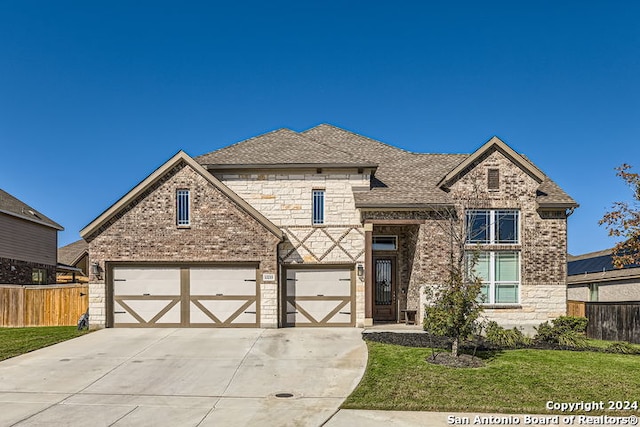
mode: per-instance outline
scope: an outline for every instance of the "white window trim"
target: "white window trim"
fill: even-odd
[[[521,217],[519,209],[510,209],[504,208],[502,209],[471,209],[466,211],[465,216],[465,224],[466,234],[465,243],[468,245],[478,244],[509,245],[516,246],[521,244],[522,237],[521,228]],[[496,242],[497,220],[497,212],[501,212],[499,211],[516,212],[517,230],[517,242]],[[474,213],[475,212],[489,212],[489,241],[485,242],[475,242],[469,241],[470,236],[469,223],[469,214]]]
[[[187,228],[191,226],[191,204],[190,189],[176,189],[176,223],[179,228]],[[181,199],[181,195],[182,191],[186,193],[187,211],[187,218],[186,222],[181,222],[180,214],[181,206],[180,207]]]
[[[488,295],[490,300],[483,302],[483,305],[520,305],[521,297],[522,278],[521,263],[521,252],[517,251],[481,251],[490,255],[489,264],[489,283],[482,283],[489,285]],[[501,252],[504,253],[513,253],[518,254],[517,266],[519,279],[517,282],[509,281],[496,281],[495,277],[496,273],[496,254]],[[495,290],[497,284],[517,284],[517,302],[495,302]]]

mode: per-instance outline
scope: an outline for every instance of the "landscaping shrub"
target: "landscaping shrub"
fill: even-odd
[[[640,354],[640,350],[633,346],[627,342],[615,342],[605,347],[605,352],[609,353],[630,354]]]
[[[487,342],[496,346],[504,348],[513,348],[530,345],[531,340],[527,337],[518,329],[514,327],[513,329],[506,329],[499,325],[494,321],[490,321],[487,325],[485,332],[485,338]]]
[[[573,331],[577,333],[583,333],[586,331],[588,320],[586,317],[574,316],[560,316],[552,321],[554,327],[561,333],[565,331]]]
[[[545,322],[539,325],[536,329],[537,333],[534,338],[534,342],[541,343],[556,344],[562,347],[573,348],[583,348],[587,346],[588,342],[584,334],[588,322],[587,318],[575,316],[561,316],[551,322]]]

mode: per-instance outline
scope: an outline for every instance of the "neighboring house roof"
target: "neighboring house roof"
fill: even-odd
[[[635,278],[640,278],[640,265],[633,264],[620,269],[614,268],[612,257],[612,248],[606,250],[589,253],[577,256],[568,255],[568,264],[567,268],[568,280],[567,284],[578,284]]]
[[[211,184],[232,200],[242,209],[253,217],[266,228],[282,240],[283,232],[279,228],[253,207],[229,188],[208,172],[192,158],[182,151],[180,151],[161,166],[89,224],[80,231],[80,235],[85,239],[91,238],[92,234],[97,231],[129,204],[161,178],[174,167],[181,162],[184,162],[203,177]]]
[[[313,166],[322,164],[365,167],[377,165],[370,191],[354,192],[356,208],[424,208],[453,202],[449,195],[441,186],[450,183],[470,165],[491,150],[498,149],[511,159],[540,183],[538,190],[538,200],[540,207],[578,207],[577,203],[525,157],[515,152],[497,137],[493,138],[472,154],[426,154],[410,152],[328,124],[323,124],[299,133],[286,129],[282,129],[249,139],[219,150],[197,157],[197,161],[211,170],[240,167],[258,169],[262,167],[276,165],[280,167]]]
[[[1,189],[0,190],[0,212],[9,215],[29,221],[62,231],[64,228],[40,212],[34,209],[18,199]]]
[[[82,257],[88,253],[89,245],[85,240],[81,239],[62,247],[58,248],[58,262],[70,266],[72,266],[78,262]]]

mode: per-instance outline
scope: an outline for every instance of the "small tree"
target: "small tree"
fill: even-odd
[[[459,344],[478,331],[479,327],[478,319],[483,309],[480,304],[481,280],[477,278],[468,278],[466,273],[456,265],[452,264],[447,278],[444,284],[437,288],[427,288],[427,296],[432,303],[425,305],[424,330],[434,335],[452,338],[451,353],[456,359],[459,355]]]
[[[605,214],[599,222],[600,226],[604,224],[609,231],[609,236],[620,237],[624,239],[615,246],[613,250],[613,263],[616,268],[622,268],[626,265],[640,264],[640,207],[638,203],[640,200],[640,174],[630,172],[631,166],[626,163],[615,169],[618,171],[616,175],[620,177],[632,188],[634,201],[632,204],[625,202],[616,202],[612,205],[613,210]]]
[[[449,261],[447,267],[447,275],[443,283],[436,287],[429,287],[425,290],[428,302],[425,306],[423,326],[424,330],[435,336],[447,337],[452,339],[451,352],[453,357],[458,358],[460,343],[479,330],[479,317],[483,310],[480,299],[482,286],[482,280],[476,276],[474,270],[478,257],[477,252],[471,256],[465,251],[466,239],[464,221],[457,216],[455,208],[451,208],[440,211],[440,216],[443,220],[443,226],[450,239]],[[459,211],[464,212],[464,207],[458,206]]]

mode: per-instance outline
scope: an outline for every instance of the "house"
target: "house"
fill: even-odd
[[[567,217],[578,204],[526,158],[495,136],[471,154],[431,154],[413,153],[324,123],[303,132],[279,129],[194,158],[180,151],[84,228],[80,234],[89,244],[90,263],[91,326],[200,327],[366,326],[375,323],[400,321],[403,310],[416,310],[420,322],[425,301],[424,287],[441,284],[447,273],[453,237],[451,224],[467,227],[464,249],[479,254],[477,272],[485,279],[486,316],[505,325],[532,326],[565,313]]]
[[[61,226],[38,211],[6,192],[0,189],[0,284],[14,284],[18,285],[39,284],[51,284],[56,282],[55,278],[57,259],[57,232],[63,230]]]
[[[89,244],[85,241],[81,239],[59,248],[57,252],[58,258],[57,283],[84,283],[88,282],[89,264]]]
[[[620,270],[613,266],[612,255],[612,248],[601,251],[575,256],[568,255],[567,300],[594,302],[607,302],[640,301],[640,265],[626,266]]]

